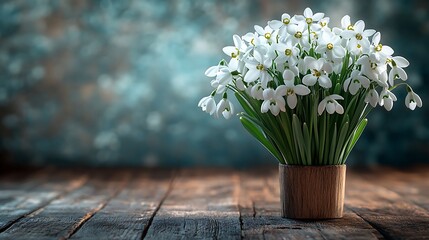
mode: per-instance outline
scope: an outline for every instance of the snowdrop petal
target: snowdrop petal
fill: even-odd
[[[324,14],[322,13],[317,13],[312,16],[313,21],[317,21],[321,20],[324,16]]]
[[[302,96],[307,95],[311,92],[309,88],[308,87],[301,84],[294,86],[294,92],[297,94]]]
[[[303,83],[308,86],[312,86],[315,85],[316,81],[317,83],[317,77],[316,77],[311,74],[307,74],[309,75],[305,75],[302,80]]]
[[[311,9],[307,7],[304,11],[303,15],[305,16],[303,17],[309,18],[313,17],[313,13]]]
[[[255,69],[250,69],[247,73],[244,78],[244,81],[249,83],[252,82],[256,81],[259,78],[260,74],[259,70]]]
[[[394,61],[398,67],[404,68],[409,66],[409,61],[403,57],[399,56],[397,56],[393,57],[393,59]]]
[[[283,22],[276,20],[271,20],[273,21],[269,21],[268,24],[273,30],[276,30],[282,27],[283,26]]]
[[[318,80],[320,86],[324,88],[330,88],[332,87],[332,83],[330,79],[325,75],[323,75],[319,77]]]
[[[297,103],[297,96],[294,94],[290,94],[292,95],[287,96],[287,100],[288,106],[292,109],[294,109],[296,107]]]
[[[397,66],[396,71],[399,76],[399,78],[400,78],[405,81],[406,80],[408,79],[407,73],[402,68],[398,67]]]
[[[213,66],[209,68],[205,71],[205,75],[209,77],[215,77],[218,71],[219,67],[220,66]]]
[[[322,115],[323,111],[325,110],[326,104],[326,100],[323,100],[319,103],[318,108],[318,114],[321,115]]]
[[[332,102],[328,102],[326,106],[326,109],[329,114],[333,114],[335,112],[336,108],[334,103]]]
[[[344,109],[338,102],[335,106],[335,111],[339,114],[343,114],[344,113]]]
[[[295,76],[295,73],[288,69],[287,69],[283,72],[283,76],[284,80],[291,81],[293,81]]]

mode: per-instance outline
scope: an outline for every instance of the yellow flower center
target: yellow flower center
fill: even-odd
[[[332,43],[328,43],[327,45],[327,49],[330,50],[334,49],[332,48],[334,47]]]
[[[371,65],[370,65],[372,69],[376,69],[377,68],[377,64],[375,63],[371,63]]]
[[[357,40],[362,40],[363,37],[362,36],[359,32],[358,34],[355,35],[357,36],[355,36]]]
[[[311,18],[306,18],[306,23],[309,24],[313,23],[313,19]]]
[[[290,19],[289,18],[285,18],[285,20],[284,18],[282,22],[286,25],[290,23]]]
[[[265,33],[264,36],[266,39],[270,39],[271,37],[271,33]]]
[[[292,88],[288,88],[286,92],[287,95],[293,95],[294,94],[294,90]]]
[[[317,71],[319,70],[313,69],[313,73],[314,71],[313,76],[320,77],[321,76],[321,72]]]
[[[328,24],[325,22],[320,22],[320,24],[323,28],[324,27]]]
[[[361,48],[361,45],[359,44],[357,44],[357,48]]]
[[[380,52],[382,49],[382,44],[378,44],[375,48],[375,51]]]
[[[349,25],[347,28],[347,30],[354,30],[354,26],[353,25]]]
[[[302,37],[302,33],[299,31],[297,32],[293,35],[297,38],[301,38]]]
[[[236,52],[231,53],[231,57],[234,58],[238,57],[240,53],[241,52],[237,49],[239,48],[236,48]]]
[[[292,53],[291,49],[286,49],[285,51],[285,55],[288,56],[290,56]]]
[[[254,42],[254,38],[252,38],[250,42],[253,46],[255,46]]]
[[[258,64],[256,67],[256,69],[261,71],[264,70],[264,65],[262,64]]]

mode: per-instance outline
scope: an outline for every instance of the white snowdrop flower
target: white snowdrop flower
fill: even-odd
[[[235,85],[236,86],[238,90],[242,91],[246,90],[246,88],[245,83],[244,83],[242,78],[241,77],[237,79],[236,78]]]
[[[379,104],[380,106],[384,106],[387,111],[389,111],[391,110],[393,106],[393,102],[397,100],[396,96],[390,91],[386,88],[384,88],[380,94]]]
[[[216,109],[216,103],[213,96],[212,95],[204,97],[199,101],[198,106],[202,108],[202,111],[209,113],[211,115],[213,115],[215,113]]]
[[[258,83],[253,86],[252,87],[250,91],[250,95],[255,99],[259,100],[263,100],[263,95],[264,87],[263,89],[260,83]]]
[[[242,59],[247,49],[247,47],[243,40],[237,35],[233,35],[233,38],[234,46],[227,46],[223,48],[223,52],[230,57],[231,57],[229,64],[228,63],[229,68],[233,71],[237,71],[242,72],[243,66],[244,68],[244,62],[240,60]]]
[[[345,92],[349,91],[352,95],[354,95],[358,92],[361,87],[363,87],[366,89],[369,87],[370,83],[369,79],[367,77],[360,75],[360,71],[356,70],[353,70],[350,77],[346,79],[343,86]]]
[[[422,101],[420,97],[415,93],[413,91],[409,90],[407,95],[405,99],[405,103],[406,107],[412,110],[413,110],[417,107],[416,106],[420,108],[421,106],[422,108]]]
[[[222,49],[225,54],[232,58],[237,58],[237,59],[242,56],[243,47],[245,51],[245,45],[242,39],[237,35],[233,35],[233,38],[234,46],[227,46]]]
[[[376,107],[379,101],[379,96],[378,92],[374,89],[370,89],[370,90],[365,97],[364,102],[366,103],[370,103],[370,104],[372,107]]]
[[[234,113],[234,109],[233,105],[228,99],[224,97],[218,104],[216,108],[216,116],[219,117],[221,113],[225,119],[229,119]]]
[[[323,18],[319,21],[320,29],[320,30],[325,31],[331,31],[329,27],[328,28],[329,21],[330,23],[330,19],[329,17],[325,17]]]
[[[345,50],[342,46],[340,37],[332,32],[324,31],[323,31],[319,39],[318,40],[318,45],[315,50],[317,52],[323,54],[325,52],[329,59],[338,58],[343,58],[345,55]]]
[[[287,31],[291,36],[287,38],[287,40],[292,42],[293,45],[298,44],[300,44],[304,49],[308,49],[310,47],[310,43],[308,41],[308,33],[309,35],[307,28],[306,23],[302,21],[300,21],[295,24],[291,24],[288,28]]]
[[[205,72],[205,75],[208,77],[216,77],[217,74],[219,70],[219,68],[222,66],[218,65],[216,66],[212,66],[208,68]]]
[[[260,40],[260,38],[257,32],[254,33],[250,32],[249,32],[242,37],[243,40],[248,43],[247,47],[244,54],[243,53],[243,57],[247,57],[251,54],[252,54],[255,49],[256,49],[261,53],[265,54],[267,50],[266,48]]]
[[[409,66],[409,62],[404,57],[398,56],[396,56],[389,59],[387,61],[390,67],[392,68],[389,73],[389,83],[392,87],[394,84],[394,80],[399,78],[405,81],[409,78],[408,77],[407,74],[403,68],[407,67]]]
[[[311,73],[304,76],[302,80],[303,83],[308,86],[313,86],[317,81],[321,87],[326,88],[330,88],[332,87],[332,83],[329,77],[328,78],[328,74],[332,72],[332,68],[328,63],[327,64],[323,58],[317,60],[311,57],[305,57],[304,60],[307,70],[308,68],[311,72]]]
[[[254,28],[255,30],[259,35],[260,42],[265,43],[270,43],[274,40],[273,39],[275,40],[276,36],[273,35],[274,30],[269,26],[267,26],[264,28],[258,25],[255,25]]]
[[[231,83],[233,78],[231,72],[231,68],[230,70],[228,66],[221,66],[220,65],[219,70],[216,76],[216,80],[218,81],[220,85],[227,85]]]
[[[272,59],[268,58],[265,54],[261,54],[259,51],[255,50],[254,53],[254,58],[252,59],[247,59],[246,62],[246,66],[249,70],[245,76],[243,81],[250,83],[255,81],[259,79],[261,83],[263,88],[266,88],[269,81],[273,80],[267,71],[267,69],[271,67],[272,63]]]
[[[383,87],[387,87],[387,77],[386,73],[387,67],[385,64],[378,64],[375,62],[371,61],[369,57],[367,56],[361,56],[356,62],[357,65],[361,65],[361,73],[367,77],[371,80],[376,82],[379,86]]]
[[[309,88],[306,86],[302,84],[295,85],[294,83],[294,79],[296,75],[292,70],[287,69],[283,72],[284,84],[286,93],[285,93],[288,106],[292,109],[296,108],[297,102],[297,95],[298,95],[302,96],[307,95],[311,92]]]
[[[285,101],[284,97],[286,86],[282,85],[279,85],[275,90],[271,88],[268,88],[263,91],[263,98],[264,100],[261,106],[261,112],[264,113],[268,112],[269,109],[273,115],[277,116],[281,110],[282,112],[286,111],[285,106]]]
[[[339,100],[344,100],[344,98],[342,96],[335,94],[325,97],[319,104],[318,107],[318,114],[321,116],[325,109],[330,114],[336,113],[341,114],[345,113],[344,112],[344,108],[336,101]]]
[[[289,66],[290,65],[296,65],[298,61],[299,50],[297,46],[292,44],[291,42],[286,42],[288,43],[283,43],[273,44],[273,48],[278,52],[278,56],[275,60],[276,64],[283,64],[287,62]]]
[[[313,12],[310,8],[306,8],[303,13],[303,16],[301,15],[296,16],[296,20],[299,21],[303,21],[308,25],[309,25],[311,29],[316,31],[319,30],[320,30],[321,26],[314,22],[317,22],[323,18],[324,17],[324,13],[317,13],[313,14]]]
[[[371,29],[369,29],[365,30],[365,25],[364,21],[360,20],[353,25],[350,24],[344,31],[342,31],[340,35],[345,39],[349,39],[349,41],[347,45],[348,50],[353,54],[355,55],[359,55],[365,53],[369,53],[370,43],[368,39],[371,36],[375,33],[375,30]]]
[[[394,52],[394,51],[391,47],[384,45],[380,44],[381,35],[378,31],[377,33],[375,33],[372,39],[370,56],[373,61],[384,64],[386,62],[387,58],[391,58],[391,56]]]
[[[280,38],[283,39],[285,38],[287,33],[287,29],[290,25],[292,21],[292,19],[289,14],[285,13],[284,13],[281,18],[281,21],[277,20],[273,20],[268,22],[268,25],[274,30],[278,30]]]

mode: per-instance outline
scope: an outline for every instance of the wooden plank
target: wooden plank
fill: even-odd
[[[352,174],[351,181],[347,181],[346,192],[346,203],[350,208],[374,227],[378,230],[388,239],[429,239],[429,215],[427,211],[407,200],[402,196],[382,186],[378,185],[378,181],[369,181],[365,180],[365,176],[361,176],[357,174]]]
[[[74,172],[68,171],[63,171],[60,173],[51,169],[46,169],[32,174],[28,174],[24,176],[19,173],[15,174],[9,178],[3,180],[0,189],[0,232],[2,232],[8,228],[14,223],[25,216],[35,211],[48,204],[53,200],[68,192],[73,190],[83,185],[86,180],[86,176],[82,175],[78,175]]]
[[[277,170],[269,169],[261,169],[256,172],[245,172],[241,173],[241,180],[240,209],[242,225],[242,233],[244,239],[324,239],[378,239],[383,237],[374,228],[350,210],[346,209],[342,219],[338,219],[318,221],[304,221],[281,218],[280,215],[279,188],[278,175]]]
[[[53,201],[48,205],[29,215],[14,224],[9,228],[0,234],[0,239],[50,239],[67,238],[71,235],[86,221],[90,218],[98,211],[103,208],[108,201],[119,192],[127,181],[129,174],[124,172],[103,171],[103,174],[95,173],[91,173],[91,178],[85,185],[70,193]]]
[[[118,196],[114,198],[101,210],[83,225],[75,234],[71,236],[71,239],[142,239],[142,235],[147,225],[162,201],[166,196],[170,189],[173,178],[173,171],[149,170],[141,170],[134,172],[133,177],[130,182]]]
[[[180,172],[173,184],[173,188],[155,216],[152,223],[144,237],[146,239],[240,239],[241,235],[240,227],[239,214],[237,207],[238,189],[238,178],[234,173],[228,170],[217,170],[213,171],[207,170],[185,170]]]
[[[385,167],[381,168],[381,167],[376,169],[359,173],[366,179],[377,184],[397,193],[403,197],[411,201],[415,204],[423,208],[427,211],[429,211],[429,168],[425,167],[422,167],[418,169],[406,170],[400,170],[392,168]]]

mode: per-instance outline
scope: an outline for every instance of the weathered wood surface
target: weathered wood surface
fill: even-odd
[[[278,171],[275,167],[247,170],[215,169],[184,169],[180,170],[152,169],[78,169],[66,170],[50,168],[20,171],[4,171],[0,178],[0,239],[429,239],[429,167],[420,167],[413,170],[402,171],[389,168],[381,168],[365,172],[347,171],[344,218],[340,219],[317,221],[303,221],[280,218],[280,203]]]

